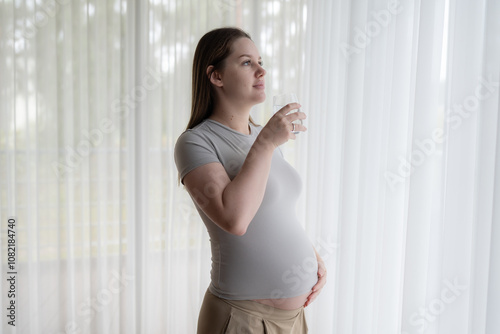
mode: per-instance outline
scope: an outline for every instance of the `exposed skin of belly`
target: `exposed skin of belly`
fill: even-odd
[[[299,308],[304,305],[306,301],[308,296],[310,295],[312,291],[309,291],[302,295],[296,296],[296,297],[276,299],[254,299],[254,301],[277,308],[287,310],[291,310]]]

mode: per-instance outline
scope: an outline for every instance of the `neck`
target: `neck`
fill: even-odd
[[[242,111],[241,108],[236,108],[227,106],[217,105],[214,109],[212,115],[208,118],[227,126],[234,130],[244,134],[250,134],[249,123],[250,108],[246,108]]]

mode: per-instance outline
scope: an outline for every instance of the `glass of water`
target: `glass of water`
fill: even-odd
[[[298,103],[298,99],[294,93],[283,93],[273,97],[273,112],[275,113],[281,109],[286,105],[290,103]],[[293,123],[302,125],[303,123],[301,119],[297,119]],[[300,107],[299,109],[291,111],[291,113],[294,112],[300,111]],[[299,134],[301,132],[297,131],[292,132],[295,134]]]

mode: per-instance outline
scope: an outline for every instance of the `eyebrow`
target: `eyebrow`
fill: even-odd
[[[241,55],[237,58],[246,57],[252,58],[252,56],[247,54],[246,54],[242,54],[244,55]],[[262,58],[260,55],[258,59],[262,59]]]

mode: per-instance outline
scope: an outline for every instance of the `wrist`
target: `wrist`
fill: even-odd
[[[265,134],[268,134],[266,130],[268,129],[263,129],[255,141],[254,144],[259,151],[265,151],[270,152],[272,153],[278,146],[272,141],[273,137]]]

